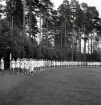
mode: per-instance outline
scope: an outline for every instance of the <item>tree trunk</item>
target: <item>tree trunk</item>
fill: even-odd
[[[65,27],[65,31],[64,44],[64,61],[66,58],[66,50],[65,52],[66,48],[66,42],[67,30],[66,23],[67,25],[67,20],[66,18]]]
[[[91,36],[91,56],[93,51],[92,50],[92,33]]]
[[[79,35],[79,47],[80,57],[81,59],[81,35]]]
[[[14,25],[13,20],[13,15],[11,18],[11,40],[12,42],[13,30],[13,23]]]
[[[23,54],[22,57],[24,57],[24,41],[25,29],[25,11],[26,5],[26,1],[24,0],[23,3],[23,32],[22,39],[23,43],[23,47],[22,51],[23,49],[22,54]]]
[[[62,21],[61,23],[61,52],[62,50]]]
[[[87,40],[85,38],[84,40],[84,62],[86,62],[86,44]]]
[[[46,27],[47,31],[46,33],[47,43],[47,48],[48,46],[48,20],[46,24],[47,24],[47,29]]]
[[[72,61],[74,60],[74,56],[73,58],[74,54],[74,30],[73,28],[72,39]]]
[[[40,33],[39,37],[40,43],[40,54],[41,52],[41,32],[42,34],[41,25],[41,13],[40,15]]]
[[[31,37],[31,22],[32,18],[31,13],[32,10],[31,6],[31,2],[30,2],[29,13],[29,37]],[[29,1],[30,1],[30,0],[29,0]]]
[[[55,21],[54,23],[54,48],[56,48],[56,41],[55,37],[56,33],[55,32],[56,28],[55,30]]]
[[[89,38],[88,41],[88,55],[89,53],[89,46],[90,42],[89,44]]]

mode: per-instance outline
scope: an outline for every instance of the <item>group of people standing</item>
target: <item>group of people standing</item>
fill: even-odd
[[[22,74],[22,75],[27,74],[28,75],[29,74],[33,75],[33,73],[37,72],[35,71],[40,71],[45,70],[50,68],[54,68],[55,66],[55,61],[51,61],[43,60],[44,59],[40,60],[33,59],[29,59],[23,58],[25,59],[19,59],[19,57],[16,61],[13,59],[10,64],[10,69],[13,75],[14,74],[19,74],[17,75]]]
[[[10,67],[12,74],[23,74],[21,75],[28,74],[26,75],[31,74],[32,76],[33,73],[39,70],[41,70],[39,69],[43,67],[43,63],[44,61],[42,60],[38,61],[40,60],[30,59],[23,58],[25,59],[19,59],[19,57],[16,61],[13,59],[10,64]]]
[[[80,62],[74,61],[60,61],[50,60],[46,60],[40,59],[42,60],[33,59],[29,59],[25,58],[21,59],[19,58],[15,60],[13,58],[10,62],[10,70],[12,74],[16,74],[20,75],[18,74],[25,75],[30,75],[28,74],[32,75],[36,72],[38,71],[42,71],[52,69],[54,69],[58,67],[58,68],[62,68],[67,67],[65,68],[78,67],[92,67],[99,66],[99,67],[101,66],[101,62],[84,62],[78,61]],[[1,69],[3,73],[4,69],[4,61],[2,57],[0,65],[0,69]]]
[[[70,67],[68,68],[73,67],[79,67],[77,66],[82,67],[90,67],[97,66],[101,66],[101,62],[84,62],[70,61],[58,61],[52,60],[54,61],[50,60],[45,60],[41,59],[41,60],[32,59],[28,59],[24,58],[25,59],[19,59],[19,58],[16,60],[13,59],[10,64],[10,69],[12,73],[12,74],[16,74],[20,75],[18,74],[24,75],[24,74],[28,75],[29,74],[33,75],[36,71],[41,71],[49,69],[53,69],[57,67],[61,68],[66,67]]]

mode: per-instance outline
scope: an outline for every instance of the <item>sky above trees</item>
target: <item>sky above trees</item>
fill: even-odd
[[[90,6],[95,6],[99,12],[100,18],[101,16],[101,0],[77,0],[81,3],[84,2],[88,4]],[[51,0],[54,4],[54,8],[58,8],[59,5],[62,4],[63,0]]]

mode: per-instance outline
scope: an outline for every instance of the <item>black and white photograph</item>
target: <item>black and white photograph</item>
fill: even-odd
[[[0,105],[101,105],[101,1],[99,0],[0,0]]]

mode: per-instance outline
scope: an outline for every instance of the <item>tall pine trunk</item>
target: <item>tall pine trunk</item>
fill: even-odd
[[[55,27],[56,29],[55,25],[55,21],[54,23],[54,27],[53,25],[54,31],[54,48],[56,48],[56,37],[55,39],[56,35],[56,31],[55,33],[56,30]]]
[[[91,34],[91,56],[93,51],[92,40],[92,32]]]
[[[72,62],[74,59],[74,30],[73,28],[72,39]]]
[[[41,52],[41,46],[42,48],[41,43],[41,32],[42,34],[41,25],[41,13],[40,16],[40,33],[39,37],[40,43],[40,54]]]
[[[47,44],[47,49],[49,45],[48,44],[48,20],[46,24],[47,28],[46,26],[47,31],[46,32]]]
[[[84,38],[84,62],[86,62],[86,46],[87,38]]]
[[[90,43],[89,42],[89,38],[88,41],[88,55],[89,53],[89,47]]]
[[[31,37],[31,23],[32,17],[31,13],[32,11],[31,4],[30,0],[29,1],[30,5],[29,3],[29,37]]]
[[[22,54],[23,54],[22,57],[24,57],[24,42],[25,30],[25,11],[26,5],[26,1],[24,0],[23,3],[23,33],[22,38],[23,46],[22,51],[23,49]]]
[[[79,35],[79,48],[80,56],[79,54],[81,60],[81,35]]]
[[[13,20],[13,16],[11,16],[11,42],[12,44],[12,40],[13,32],[13,24],[14,24]]]
[[[62,50],[62,21],[61,23],[61,52]]]
[[[66,60],[66,42],[67,30],[66,23],[67,25],[67,20],[66,18],[65,27],[65,31],[64,44],[64,60]]]

